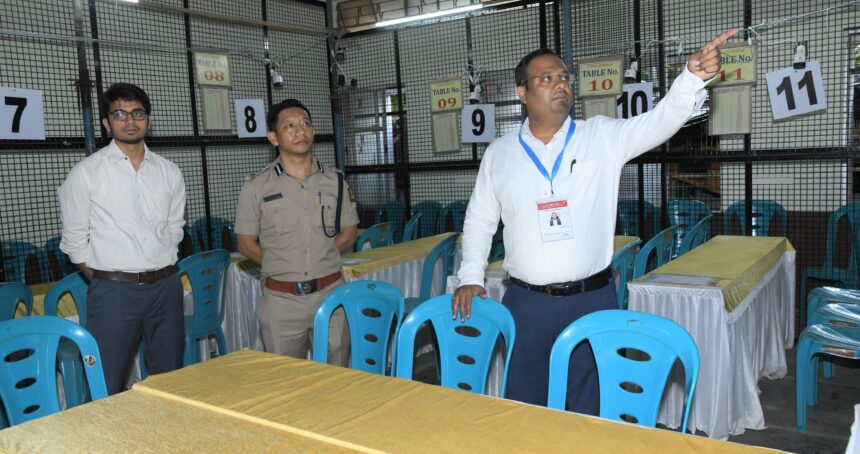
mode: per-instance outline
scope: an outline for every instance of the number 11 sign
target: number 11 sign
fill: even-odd
[[[778,120],[789,117],[808,113],[828,108],[819,63],[816,59],[806,63],[806,68],[797,70],[789,67],[766,74],[768,89],[774,120]]]

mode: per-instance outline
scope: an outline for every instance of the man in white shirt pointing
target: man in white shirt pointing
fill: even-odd
[[[736,33],[737,29],[723,33],[691,55],[686,68],[654,110],[625,121],[603,117],[574,121],[569,116],[573,101],[570,74],[560,57],[545,48],[531,53],[522,59],[515,71],[518,96],[529,114],[522,127],[492,142],[483,157],[465,219],[463,234],[463,261],[458,274],[461,283],[452,301],[452,317],[469,318],[473,296],[487,297],[483,284],[491,240],[500,219],[504,222],[505,268],[511,277],[502,303],[511,311],[516,323],[517,335],[507,381],[507,398],[546,406],[550,350],[558,334],[574,320],[597,310],[618,309],[609,265],[612,255],[619,179],[624,163],[671,138],[704,100],[704,85],[720,71],[720,53],[717,47]],[[566,404],[570,411],[599,415],[599,392],[593,354],[585,343],[573,352]],[[551,225],[552,213],[567,222]]]
[[[173,163],[151,152],[144,142],[150,122],[151,105],[147,94],[135,85],[118,83],[105,90],[99,101],[102,123],[112,134],[113,140],[109,145],[78,163],[58,190],[63,228],[60,247],[90,280],[86,329],[92,333],[98,343],[109,395],[123,391],[133,357],[142,336],[149,373],[157,374],[181,368],[184,348],[183,292],[176,264],[178,246],[183,237],[184,215],[186,196],[184,180],[178,167]]]

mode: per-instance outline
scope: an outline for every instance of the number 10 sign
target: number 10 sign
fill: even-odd
[[[774,120],[800,115],[827,108],[827,103],[823,85],[819,62],[815,60],[810,60],[804,69],[797,70],[792,68],[787,68],[766,74],[768,89]]]

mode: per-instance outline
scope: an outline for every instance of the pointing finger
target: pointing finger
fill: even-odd
[[[737,34],[739,30],[738,28],[735,28],[724,32],[715,38],[705,46],[706,50],[710,50],[715,49],[720,45],[736,34]]]

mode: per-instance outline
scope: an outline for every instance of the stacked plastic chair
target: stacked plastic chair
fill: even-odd
[[[406,298],[406,313],[409,313],[422,303],[431,298],[433,292],[432,285],[434,275],[437,261],[441,261],[442,269],[442,275],[440,281],[440,287],[436,289],[435,293],[439,294],[444,293],[447,276],[453,274],[454,258],[456,251],[456,242],[459,235],[454,233],[433,247],[423,261],[419,296]]]
[[[710,237],[710,225],[712,217],[709,215],[702,219],[688,230],[679,244],[673,255],[674,258],[678,257],[697,247],[708,240]]]
[[[29,285],[43,283],[43,274],[42,263],[46,262],[41,249],[30,243],[12,240],[0,242],[0,256],[4,260],[5,281],[25,283]]]
[[[315,315],[314,321],[313,360],[324,363],[328,361],[329,322],[334,311],[339,308],[343,308],[349,328],[351,361],[351,368],[377,374],[384,375],[394,367],[388,367],[388,357],[394,358],[392,335],[403,319],[404,309],[404,298],[399,289],[387,283],[364,280],[360,280],[344,284],[335,290],[322,302]]]
[[[198,237],[198,246],[199,250],[195,250],[195,252],[219,249],[224,249],[230,251],[235,251],[237,246],[237,241],[233,223],[221,217],[213,216],[208,219],[210,220],[213,234],[212,240],[212,248],[209,247],[209,237],[207,225],[207,218],[205,217],[198,218],[191,227],[191,231],[196,233]]]
[[[55,374],[58,348],[62,339],[73,343],[80,352],[89,393],[94,400],[106,397],[107,393],[99,351],[95,340],[85,329],[77,324],[60,318],[47,316],[32,316],[0,323],[0,357],[4,358],[3,366],[0,370],[0,397],[4,404],[7,419],[10,425],[15,425],[61,411]]]
[[[710,208],[705,204],[698,200],[673,200],[668,203],[668,216],[670,225],[677,227],[674,243],[675,242],[673,258],[679,255],[683,240],[689,230],[690,230],[704,218],[712,215]]]
[[[413,217],[419,214],[422,215],[418,230],[417,238],[421,238],[433,235],[437,233],[437,228],[439,216],[442,209],[441,205],[437,201],[427,200],[419,203],[413,206],[411,212],[411,216]]]
[[[53,281],[57,281],[68,275],[77,271],[77,267],[72,263],[67,255],[61,251],[59,246],[62,238],[58,235],[46,241],[41,250],[46,261],[42,265],[43,276],[46,280]]]
[[[851,202],[835,210],[830,216],[827,224],[825,258],[824,263],[820,266],[812,266],[806,267],[801,276],[800,298],[800,320],[801,326],[806,326],[807,308],[807,292],[809,279],[814,278],[838,283],[842,288],[857,288],[860,283],[860,277],[858,277],[857,263],[858,251],[860,251],[860,202]],[[843,268],[835,266],[838,245],[846,243],[842,241],[837,241],[840,221],[845,217],[852,235],[851,242],[855,250],[848,252],[849,257],[847,267]]]
[[[30,315],[32,311],[33,294],[31,289],[25,284],[18,282],[2,282],[0,285],[0,321],[12,320],[19,306],[23,303],[25,310],[25,315]]]
[[[400,378],[411,379],[413,374],[415,337],[420,327],[426,323],[431,324],[438,342],[437,357],[441,386],[481,394],[486,393],[487,377],[497,339],[501,336],[505,346],[504,378],[500,391],[503,396],[506,385],[507,371],[515,340],[515,331],[514,320],[508,309],[496,300],[473,297],[471,309],[471,317],[464,321],[452,320],[451,307],[451,295],[440,295],[423,303],[404,319],[397,336],[397,343],[395,375]]]
[[[185,317],[185,345],[184,366],[200,362],[200,357],[197,341],[201,339],[207,339],[211,336],[215,336],[219,355],[224,355],[228,353],[225,339],[221,325],[220,309],[221,299],[221,285],[226,267],[229,263],[230,256],[228,251],[221,249],[197,254],[181,260],[178,265],[180,273],[187,275],[191,285],[192,296],[194,301],[194,313]]]
[[[778,203],[771,200],[753,200],[752,205],[751,236],[786,236],[787,228],[787,211]],[[746,235],[746,224],[745,201],[741,200],[734,203],[725,211],[723,220],[724,226],[723,234],[729,234],[732,218],[736,216],[739,220],[742,235]],[[780,220],[780,229],[774,230],[770,227],[776,215]]]
[[[551,350],[548,407],[565,410],[569,367],[572,350],[584,340],[589,340],[597,366],[600,394],[600,417],[655,427],[660,404],[669,374],[676,360],[680,360],[685,372],[684,391],[685,395],[681,431],[685,432],[699,372],[699,354],[695,342],[686,330],[674,322],[659,316],[631,311],[607,310],[592,313],[582,317],[571,324],[558,336]]]
[[[641,244],[641,240],[637,240],[626,245],[613,255],[611,266],[618,288],[616,295],[618,301],[619,309],[627,309],[628,299],[627,283],[633,278],[635,260]]]
[[[462,232],[467,206],[467,202],[463,201],[454,201],[445,206],[439,216],[439,224],[437,229],[437,233],[443,233],[448,231],[448,219],[450,215],[452,223],[452,231],[458,233]]]
[[[402,234],[405,222],[405,204],[400,201],[388,201],[377,209],[375,221],[377,225],[384,222],[391,224],[393,239],[393,243],[399,243],[402,239]]]
[[[619,200],[617,213],[620,229],[620,234],[628,236],[637,236],[645,239],[647,232],[644,226],[640,226],[640,209],[638,200],[626,199],[624,200]],[[645,226],[650,225],[651,232],[657,232],[660,224],[660,212],[650,203],[645,201],[643,210]]]
[[[423,217],[422,213],[416,213],[412,215],[409,221],[404,228],[402,240],[403,242],[410,241],[417,239],[418,230],[420,225],[420,219]]]
[[[87,319],[87,306],[88,282],[84,280],[80,272],[76,272],[67,276],[54,284],[48,289],[44,301],[44,314],[48,316],[58,316],[58,305],[63,296],[69,294],[77,309],[78,322],[81,326],[86,327]],[[58,354],[60,372],[63,378],[63,386],[66,399],[67,407],[77,406],[85,402],[87,389],[84,379],[84,365],[81,360],[79,353],[68,348],[61,348]]]

